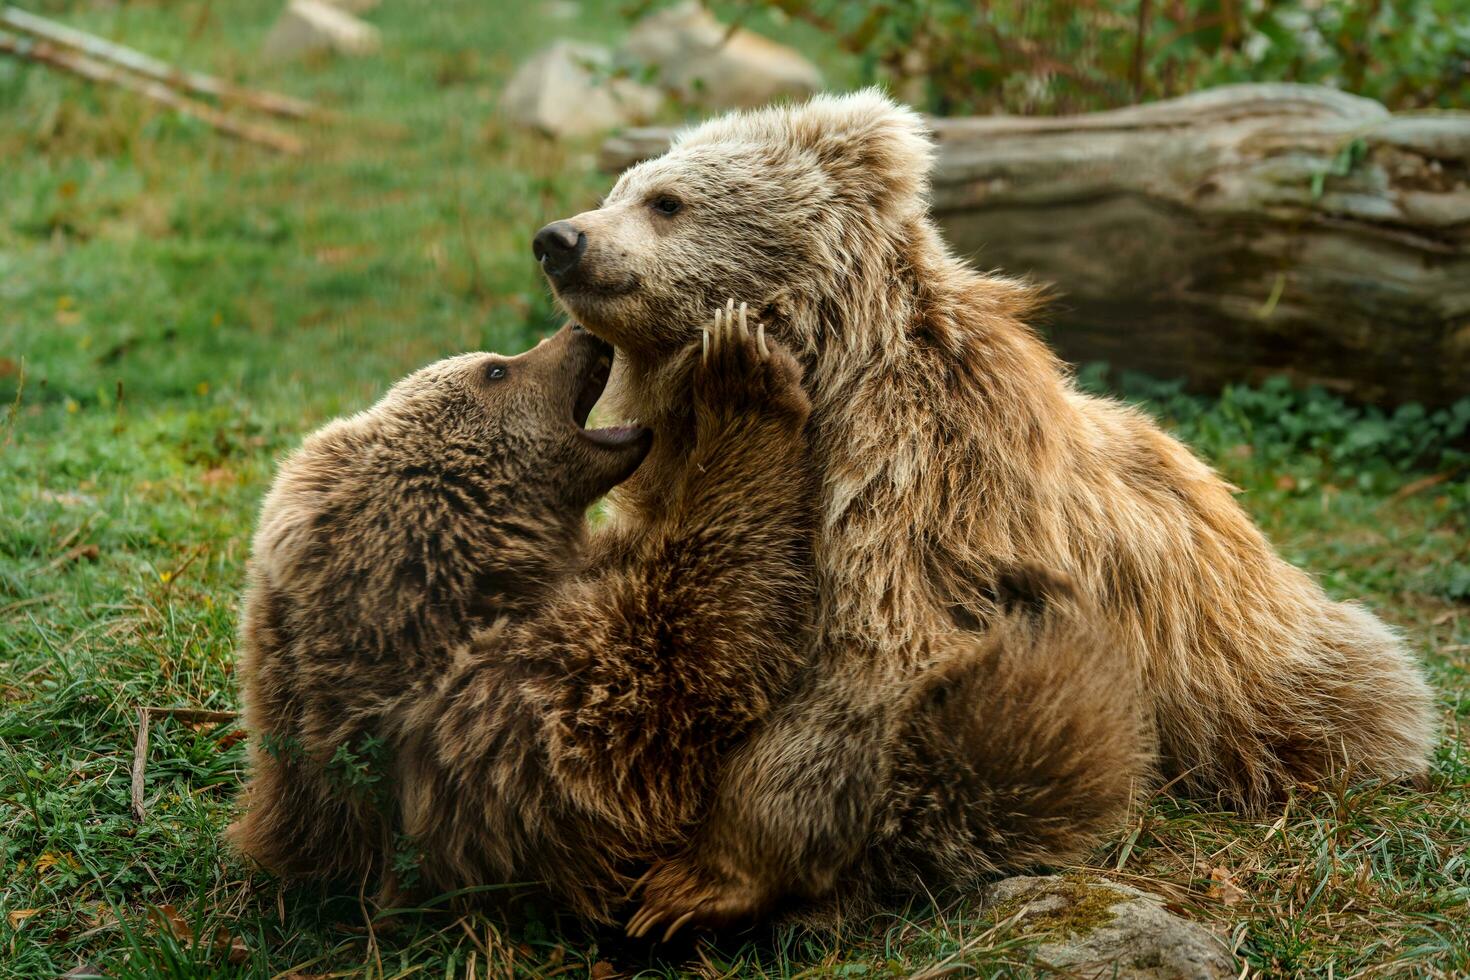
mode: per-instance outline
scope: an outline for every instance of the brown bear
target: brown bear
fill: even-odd
[[[731,760],[697,842],[651,875],[634,932],[668,920],[710,922],[757,912],[781,895],[847,895],[902,860],[935,888],[1025,860],[1067,853],[1099,826],[1086,802],[1117,757],[1077,741],[1056,774],[1082,781],[1035,793],[1046,760],[1013,758],[1016,772],[981,754],[1044,740],[1034,711],[965,714],[964,699],[994,688],[1046,699],[1007,673],[1016,668],[1080,690],[1070,717],[1050,722],[1109,747],[1123,737],[1093,712],[1126,720],[1135,684],[1114,683],[1118,671],[1135,678],[1162,773],[1176,789],[1253,811],[1281,797],[1294,783],[1338,775],[1391,779],[1424,773],[1432,741],[1432,693],[1400,638],[1361,606],[1330,600],[1311,577],[1279,558],[1215,473],[1138,410],[1078,391],[1065,367],[1026,324],[1039,293],[1020,281],[976,271],[948,251],[925,209],[933,147],[922,118],[872,91],[716,118],[681,135],[667,154],[626,171],[600,207],[540,230],[534,248],[564,308],[618,348],[612,393],[622,413],[662,433],[646,465],[615,493],[605,548],[633,547],[690,465],[689,372],[679,356],[697,313],[726,294],[745,298],[802,362],[813,405],[809,436],[821,491],[816,561],[819,591],[811,681]],[[993,654],[953,687],[941,731],[905,715],[912,702],[885,692],[929,670],[947,671],[955,637],[990,633],[997,573],[1023,559],[1067,573],[1114,672],[1062,645],[1036,645],[1033,658]],[[1019,847],[986,809],[997,798],[1010,827],[1031,827],[1031,846]],[[905,753],[929,753],[934,767],[902,761]],[[1077,673],[1102,671],[1091,688]]]
[[[688,467],[635,547],[589,557],[584,553],[586,508],[639,465],[652,440],[646,427],[583,428],[606,380],[613,348],[575,327],[516,358],[473,353],[439,362],[404,379],[370,410],[325,426],[283,464],[262,509],[250,563],[239,671],[252,738],[251,775],[230,837],[247,854],[280,873],[383,881],[390,896],[417,880],[416,892],[536,879],[583,915],[607,921],[651,859],[686,836],[710,794],[719,758],[766,716],[805,655],[815,585],[811,559],[814,496],[803,433],[809,410],[795,359],[740,317],[719,317],[706,345],[686,351],[686,393],[694,426]]]

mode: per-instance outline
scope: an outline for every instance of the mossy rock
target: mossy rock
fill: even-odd
[[[1013,877],[993,884],[985,896],[993,921],[1009,923],[1018,933],[1036,939],[1033,951],[1037,965],[1060,970],[1077,977],[1134,977],[1152,980],[1221,980],[1238,975],[1225,943],[1209,929],[1169,912],[1156,897],[1124,885],[1082,876]]]

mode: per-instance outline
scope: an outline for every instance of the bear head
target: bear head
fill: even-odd
[[[718,117],[678,136],[668,153],[627,170],[598,208],[546,226],[535,236],[534,251],[560,302],[576,318],[639,363],[653,366],[696,338],[713,310],[729,297],[749,303],[774,334],[798,351],[811,352],[823,337],[842,329],[841,315],[865,304],[852,291],[886,276],[909,240],[924,233],[932,143],[921,117],[872,89],[848,95],[819,97],[796,107],[776,107]]]
[[[442,609],[451,616],[487,613],[535,595],[574,559],[590,504],[634,472],[652,445],[651,431],[634,427],[586,429],[587,418],[609,378],[612,346],[574,325],[517,357],[478,353],[450,357],[400,380],[373,408],[323,427],[283,464],[264,505],[253,551],[254,573],[324,615],[332,608],[351,620],[389,625],[417,610]]]

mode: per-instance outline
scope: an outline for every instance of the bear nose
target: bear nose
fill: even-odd
[[[547,225],[538,231],[533,240],[533,253],[546,273],[553,277],[563,276],[577,264],[587,245],[586,235],[574,227],[569,221],[561,220]]]

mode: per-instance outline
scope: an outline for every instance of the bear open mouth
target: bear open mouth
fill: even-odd
[[[612,449],[621,448],[635,443],[645,438],[647,430],[638,426],[617,426],[594,429],[586,429],[586,424],[595,405],[603,393],[610,376],[615,353],[613,346],[588,333],[587,337],[596,344],[596,354],[583,381],[572,408],[572,418],[584,438],[598,446]]]

